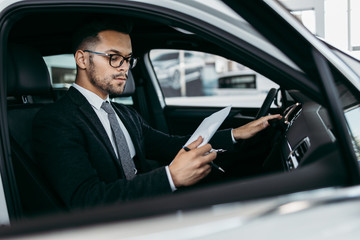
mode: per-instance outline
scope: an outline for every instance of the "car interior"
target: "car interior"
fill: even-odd
[[[221,126],[221,129],[239,126],[267,114],[279,113],[284,117],[280,120],[270,122],[270,127],[253,138],[237,144],[237,151],[221,155],[215,162],[226,170],[226,175],[215,171],[198,185],[172,195],[159,197],[146,202],[142,201],[117,205],[115,213],[124,219],[173,211],[180,209],[187,210],[217,204],[261,198],[325,187],[342,186],[352,184],[350,167],[344,163],[336,131],[326,107],[326,103],[310,89],[304,95],[301,80],[313,81],[314,77],[306,72],[293,70],[277,62],[278,69],[263,63],[269,57],[244,43],[241,49],[233,47],[225,40],[220,40],[206,31],[198,29],[187,22],[149,11],[144,12],[122,8],[117,9],[71,8],[55,8],[50,6],[45,11],[40,8],[20,8],[9,21],[7,38],[4,42],[7,50],[5,61],[7,92],[7,120],[10,149],[7,167],[15,175],[7,177],[15,183],[11,189],[12,195],[10,213],[13,220],[56,213],[70,212],[46,180],[31,152],[31,127],[34,116],[40,108],[59,99],[67,90],[52,87],[49,71],[42,57],[60,54],[71,54],[71,35],[86,21],[109,16],[119,19],[128,18],[133,22],[132,41],[134,54],[140,57],[138,65],[133,69],[125,94],[113,98],[132,97],[132,105],[152,127],[170,134],[188,135],[194,131],[204,118],[221,109],[220,107],[178,106],[166,106],[159,97],[158,86],[154,86],[154,74],[149,67],[149,51],[153,49],[179,49],[199,51],[219,55],[248,66],[279,84],[280,89],[271,89],[260,108],[243,108],[233,107],[228,117]],[[350,108],[358,105],[359,99],[345,86],[340,84],[341,73],[333,72],[343,90],[341,97],[345,107]],[[183,28],[195,34],[188,34],[175,28]],[[275,99],[279,102],[277,107],[271,107]],[[140,211],[151,204],[152,208],[145,211]],[[137,208],[139,212],[131,211]]]

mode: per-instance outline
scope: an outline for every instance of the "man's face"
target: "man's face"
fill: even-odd
[[[129,69],[129,65],[125,60],[120,67],[115,68],[109,65],[109,57],[101,55],[93,54],[89,54],[89,61],[88,76],[91,83],[97,90],[103,94],[118,95],[122,93],[127,79],[127,74]],[[130,37],[128,34],[124,34],[119,32],[108,30],[110,31],[103,31],[98,34],[100,42],[93,51],[104,53],[113,54],[119,54],[125,57],[129,57],[132,53],[132,49]]]

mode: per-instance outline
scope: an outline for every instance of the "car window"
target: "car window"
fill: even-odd
[[[2,212],[0,216],[0,224],[1,226],[5,226],[10,224],[10,221],[9,214],[6,202],[5,194],[2,180],[1,175],[1,171],[0,173],[0,207],[2,210]]]
[[[360,106],[358,105],[345,110],[345,116],[348,124],[349,130],[352,140],[354,151],[360,165],[360,127],[358,123],[358,122],[360,118]]]
[[[54,90],[59,89],[68,88],[70,87],[72,83],[74,83],[76,75],[76,66],[75,61],[73,55],[69,54],[64,54],[60,55],[48,56],[44,57],[44,60],[48,68],[51,80],[52,85],[54,89]]]
[[[272,88],[278,88],[278,85],[260,74],[238,63],[216,55],[194,51],[180,50],[159,49],[150,51],[150,59],[167,105],[196,106],[226,106],[231,105],[234,107],[260,107],[264,100],[268,91]]]
[[[43,58],[48,68],[51,80],[51,83],[56,96],[61,97],[70,86],[75,82],[76,74],[76,65],[73,54],[64,54],[60,55],[47,56]],[[132,105],[133,101],[131,96],[127,97],[120,97],[112,99],[113,101],[122,103],[128,105]]]

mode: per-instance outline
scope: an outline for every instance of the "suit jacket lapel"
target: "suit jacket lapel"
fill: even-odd
[[[78,91],[75,88],[71,87],[68,92],[69,96],[76,105],[78,105],[79,110],[83,113],[92,127],[94,129],[95,129],[98,134],[98,135],[108,150],[112,155],[117,165],[120,166],[120,165],[113,148],[109,138],[101,122],[90,104],[82,94]]]

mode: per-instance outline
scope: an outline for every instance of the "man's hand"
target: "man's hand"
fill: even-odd
[[[273,119],[280,119],[283,117],[279,114],[275,114],[277,115],[268,115],[260,118],[242,126],[232,130],[235,140],[243,139],[247,139],[252,137],[257,133],[269,126],[268,120]]]
[[[212,167],[208,164],[215,159],[217,155],[215,151],[206,155],[205,153],[209,152],[212,148],[210,144],[207,144],[199,148],[196,146],[200,145],[203,140],[200,136],[197,140],[187,146],[191,150],[186,152],[183,148],[179,151],[169,168],[173,181],[176,187],[189,186],[197,182],[202,179],[210,173]]]

